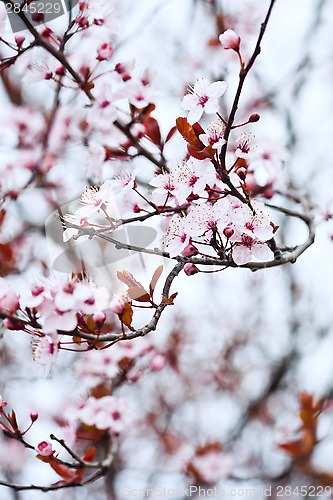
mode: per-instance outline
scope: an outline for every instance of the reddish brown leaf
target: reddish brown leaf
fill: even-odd
[[[151,280],[149,287],[150,294],[152,297],[157,283],[163,271],[163,265],[160,265],[155,271]]]
[[[124,311],[120,317],[119,315],[120,319],[125,326],[131,326],[133,315],[133,310],[130,304],[126,302],[124,307]]]
[[[166,143],[172,138],[175,133],[177,129],[177,127],[175,126],[173,127],[172,127],[167,135],[166,140],[165,138],[165,143]]]
[[[212,158],[215,156],[216,152],[211,146],[207,146],[207,147],[201,150],[198,150],[194,148],[189,144],[188,145],[188,151],[189,155],[197,159],[202,160],[208,158]]]
[[[142,286],[138,286],[134,286],[129,288],[128,290],[128,294],[131,299],[141,302],[150,302],[150,296]]]
[[[178,117],[176,121],[176,125],[179,132],[186,141],[187,143],[191,145],[194,149],[199,150],[203,149],[204,146],[198,138],[192,126],[187,122],[186,118],[182,117]]]
[[[117,274],[118,279],[128,286],[129,287],[134,287],[138,286],[143,288],[141,284],[136,280],[130,272],[126,271],[118,271]]]
[[[82,456],[83,461],[88,462],[90,462],[94,460],[96,453],[96,448],[93,446],[87,449],[83,457]]]
[[[146,134],[151,140],[155,145],[160,146],[161,144],[161,134],[159,125],[156,119],[148,115],[143,124],[144,124],[146,130]]]
[[[174,300],[178,294],[178,292],[173,293],[170,297],[167,297],[163,295],[162,296],[163,301],[168,305],[172,305],[174,304]]]

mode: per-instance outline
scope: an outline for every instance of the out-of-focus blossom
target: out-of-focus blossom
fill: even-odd
[[[97,50],[97,59],[100,61],[102,61],[110,59],[113,54],[114,50],[114,48],[112,42],[107,42],[100,45]]]
[[[17,295],[11,288],[9,284],[6,279],[0,277],[0,309],[7,312],[11,314],[17,310],[19,306],[19,300]]]
[[[76,416],[80,421],[89,426],[94,426],[98,429],[108,431],[115,435],[121,434],[128,424],[129,418],[129,414],[126,402],[122,399],[117,398],[113,396],[107,396],[97,399],[93,397],[89,397],[81,408],[76,411]]]
[[[224,138],[223,138],[225,130],[225,125],[220,121],[215,121],[209,125],[207,133],[198,135],[200,139],[205,146],[210,146],[215,149],[219,152],[221,152],[222,147],[226,142]]]
[[[208,114],[212,114],[217,113],[219,109],[218,98],[224,94],[227,88],[227,84],[223,81],[216,81],[211,84],[206,78],[200,78],[195,81],[194,87],[189,87],[189,94],[185,95],[182,101],[182,108],[189,111],[188,118],[188,122],[192,124],[199,121],[204,112]]]

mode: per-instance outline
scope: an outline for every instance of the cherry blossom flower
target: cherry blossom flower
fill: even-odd
[[[273,253],[265,243],[263,243],[257,239],[252,237],[245,233],[241,234],[241,240],[237,242],[235,247],[233,248],[232,255],[234,262],[238,265],[243,265],[251,261],[253,257],[263,261],[268,260],[273,257]]]
[[[7,312],[11,314],[17,310],[19,306],[19,302],[17,294],[11,289],[9,284],[6,279],[0,277],[0,309]]]
[[[179,204],[181,205],[187,201],[190,196],[207,198],[208,194],[206,190],[205,192],[206,186],[213,187],[217,180],[215,168],[209,159],[203,160],[198,160],[194,158],[190,158],[187,162],[182,164],[173,170],[173,174],[177,180],[176,194],[175,195]]]
[[[40,338],[36,337],[34,342],[32,343],[33,347],[32,346],[34,356],[34,360],[45,367],[45,376],[47,376],[50,372],[52,365],[56,362],[58,354],[58,337],[57,333],[53,333]]]
[[[166,239],[166,249],[169,253],[170,257],[174,257],[180,254],[190,243],[190,236],[186,232],[186,219],[178,215],[174,215],[170,220],[169,225],[167,232]]]
[[[126,401],[112,396],[107,396],[97,399],[93,397],[89,397],[81,408],[76,412],[76,416],[80,421],[89,426],[94,426],[98,429],[108,431],[115,435],[121,434],[126,427],[129,419],[129,415]]]
[[[221,121],[215,121],[209,125],[207,133],[199,135],[199,138],[205,146],[212,146],[212,148],[217,150],[220,153],[223,146],[226,142],[224,138],[225,126]]]
[[[101,44],[97,49],[97,59],[100,61],[102,61],[110,59],[113,54],[114,50],[114,48],[112,42],[108,42]]]
[[[126,293],[122,292],[118,293],[120,294],[115,294],[112,299],[110,303],[110,308],[115,314],[120,315],[124,312],[125,306],[126,303],[130,302],[130,300]]]
[[[64,217],[65,225],[67,221],[71,224],[74,224],[83,228],[88,226],[90,225],[87,217],[79,217],[74,214],[65,214]],[[79,232],[79,230],[75,228],[69,227],[68,227],[64,230],[63,235],[63,240],[65,243],[67,242],[72,238],[76,236]]]
[[[209,82],[206,78],[200,78],[196,80],[193,88],[189,86],[190,93],[185,96],[182,101],[182,108],[189,111],[188,118],[188,122],[192,124],[200,120],[203,113],[212,114],[218,112],[219,107],[218,102],[218,98],[224,94],[227,88],[227,84],[223,81],[217,81],[211,84]]]
[[[241,40],[239,36],[234,30],[230,29],[229,29],[225,31],[219,36],[219,40],[223,47],[223,48],[227,50],[230,49],[237,51],[239,50]]]
[[[236,145],[237,145],[236,149],[235,154],[238,158],[242,158],[247,160],[256,156],[260,153],[260,149],[254,144],[254,140],[252,135],[247,132],[243,132],[236,141]]]
[[[43,441],[39,443],[35,449],[36,452],[40,455],[45,457],[50,456],[54,454],[54,452],[52,448],[52,444],[50,442],[46,441]]]
[[[164,174],[160,174],[154,177],[149,183],[151,186],[155,187],[153,194],[153,200],[157,205],[162,206],[167,203],[171,202],[174,198],[176,193],[175,191],[176,187],[177,179],[173,173],[168,173]]]
[[[200,235],[210,239],[214,230],[218,230],[221,236],[223,231],[230,221],[230,214],[231,210],[228,198],[224,198],[219,200],[213,205],[209,203],[202,204],[195,207],[190,211],[186,218],[187,220],[187,228],[188,234],[194,237]]]

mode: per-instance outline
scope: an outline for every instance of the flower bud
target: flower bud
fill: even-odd
[[[184,267],[184,271],[186,275],[191,276],[199,272],[199,269],[192,263],[186,263]]]
[[[55,70],[55,74],[59,76],[64,76],[66,71],[64,66],[62,65],[60,66],[58,66]]]
[[[25,40],[25,36],[21,35],[15,35],[15,41],[17,45],[18,49],[19,47],[20,49],[23,44]]]
[[[274,195],[274,191],[271,187],[267,187],[263,192],[264,197],[267,199],[271,199]]]
[[[198,254],[199,251],[198,250],[192,243],[189,243],[181,253],[182,255],[186,257],[190,257]]]
[[[103,325],[106,319],[106,314],[100,311],[95,313],[94,313],[92,317],[96,327],[99,328],[101,328]]]
[[[234,230],[230,227],[226,227],[223,231],[223,233],[228,239],[234,234]]]
[[[260,115],[258,113],[254,113],[252,114],[251,114],[248,120],[249,123],[253,123],[259,121],[260,119]]]
[[[230,29],[229,29],[219,36],[219,40],[222,45],[224,49],[228,50],[231,49],[237,51],[239,51],[240,46],[240,42],[241,40],[239,36],[234,30]]]
[[[246,168],[242,167],[240,167],[236,172],[239,178],[243,181],[245,180],[247,173],[247,172]]]
[[[111,301],[110,306],[110,308],[115,314],[120,315],[124,312],[125,306],[125,302],[124,298],[119,296],[115,296]]]
[[[52,444],[50,442],[46,441],[43,441],[39,443],[35,449],[36,452],[40,455],[45,457],[48,456],[52,455],[54,453],[52,448]]]
[[[38,419],[38,415],[39,416],[37,412],[31,412],[30,414],[30,418],[32,422],[34,422]]]

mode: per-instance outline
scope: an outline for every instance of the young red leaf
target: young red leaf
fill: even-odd
[[[149,287],[149,289],[151,297],[152,297],[157,283],[163,271],[163,265],[160,265],[155,271],[151,280]]]
[[[138,286],[134,286],[129,288],[128,290],[128,294],[131,299],[141,302],[150,302],[150,296],[142,286]]]
[[[151,140],[155,145],[160,146],[161,144],[161,134],[160,130],[159,125],[156,119],[148,115],[143,124],[144,124],[146,130],[146,134]]]
[[[126,326],[130,327],[132,322],[133,314],[133,310],[130,304],[126,302],[124,306],[124,311],[119,317],[123,324]]]
[[[165,138],[165,143],[166,143],[172,138],[175,133],[177,129],[177,127],[175,126],[173,127],[172,127],[167,135],[166,140]]]
[[[141,284],[136,280],[130,272],[126,271],[118,271],[117,274],[118,279],[128,286],[129,287],[134,287],[138,286],[143,288]]]
[[[198,150],[201,150],[204,146],[198,138],[192,126],[187,122],[186,118],[182,117],[178,117],[176,121],[176,125],[179,132],[189,145],[190,144],[194,149]]]
[[[96,453],[96,449],[93,445],[86,450],[84,455],[82,458],[82,460],[86,462],[90,462],[94,460]]]

